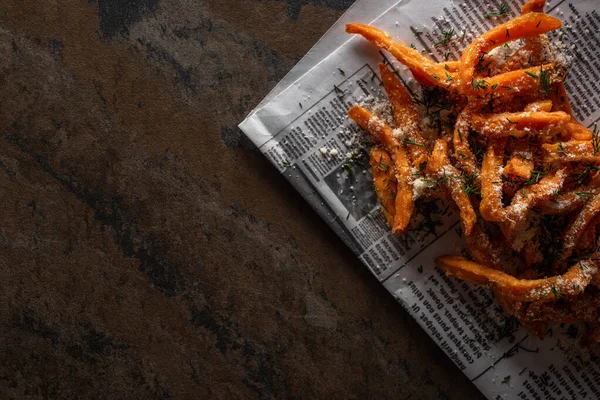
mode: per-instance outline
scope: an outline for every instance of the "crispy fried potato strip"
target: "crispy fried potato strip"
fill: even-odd
[[[560,191],[564,183],[567,174],[565,168],[557,171],[554,175],[544,177],[536,184],[522,188],[515,195],[510,205],[505,208],[506,212],[505,220],[500,225],[502,231],[508,241],[512,246],[517,251],[522,249],[525,243],[516,240],[517,232],[526,229],[524,222],[529,210],[543,200],[551,198],[555,192]]]
[[[487,114],[473,115],[472,120],[472,125],[475,130],[481,134],[490,138],[511,137],[519,138],[528,135],[542,135],[550,137],[565,129],[565,124],[572,118],[564,112],[553,112],[539,111],[533,112],[525,111],[523,112],[494,114]]]
[[[520,178],[524,180],[527,180],[531,178],[532,172],[534,169],[534,165],[533,161],[523,158],[519,156],[513,156],[507,163],[504,167],[502,171],[503,174],[506,175]]]
[[[460,114],[457,119],[454,129],[453,142],[455,153],[454,151],[454,156],[460,169],[468,175],[479,176],[479,170],[476,164],[475,156],[470,148],[469,137],[472,114],[472,107],[467,106]]]
[[[488,221],[497,222],[505,221],[506,214],[503,208],[502,199],[503,194],[502,187],[502,175],[503,155],[506,144],[506,140],[500,140],[490,144],[483,159],[481,171],[481,190],[482,200],[480,204],[480,212],[483,218]]]
[[[410,95],[406,89],[401,83],[397,76],[382,63],[379,63],[380,72],[385,90],[388,95],[392,108],[397,131],[398,130],[403,134],[403,142],[406,146],[413,166],[419,168],[423,163],[427,161],[428,155],[418,123],[419,117],[417,109]]]
[[[523,14],[532,13],[530,12],[540,13],[542,12],[546,2],[546,0],[531,0],[524,4],[521,9],[521,13]]]
[[[370,151],[370,164],[373,176],[375,191],[382,206],[382,210],[388,224],[391,228],[393,226],[395,211],[395,201],[397,189],[397,184],[395,170],[392,159],[387,151],[381,146],[374,146]]]
[[[564,163],[565,162],[577,162],[600,163],[600,152],[591,140],[573,140],[568,142],[548,143],[542,145],[542,153],[543,161],[548,164],[556,162]]]
[[[549,112],[552,110],[552,106],[553,106],[552,100],[548,99],[544,99],[542,100],[538,100],[530,103],[525,106],[524,111],[526,112]]]
[[[473,89],[473,93],[477,95],[486,94],[493,91],[496,96],[503,97],[513,96],[525,92],[539,92],[542,88],[539,77],[541,71],[545,71],[548,85],[557,84],[563,81],[564,77],[564,71],[561,66],[556,63],[549,63],[541,66],[525,68],[495,75],[491,77],[480,80],[472,80],[470,83]]]
[[[585,127],[579,123],[574,121],[572,121],[566,124],[565,129],[568,135],[567,140],[582,141],[591,141],[594,136],[593,131]]]
[[[451,164],[447,154],[447,145],[445,141],[440,138],[436,143],[426,169],[428,173],[438,181],[450,195],[452,199],[459,208],[464,232],[466,236],[470,235],[477,218],[469,197],[465,192],[463,188],[464,183],[458,170]]]
[[[505,273],[456,256],[441,256],[434,261],[446,274],[472,283],[489,286],[506,297],[526,302],[555,300],[559,296],[572,296],[582,293],[598,270],[596,263],[589,260],[581,261],[574,265],[563,275],[540,279],[519,279]]]
[[[592,221],[600,212],[600,195],[597,194],[586,202],[583,208],[572,223],[570,225],[565,233],[563,238],[562,259],[567,261],[576,247],[578,242]]]
[[[423,56],[416,50],[399,43],[392,39],[388,33],[367,25],[359,24],[348,24],[346,27],[346,33],[359,34],[380,48],[389,52],[400,62],[409,68],[413,74],[418,75],[420,82],[431,86],[440,86],[447,87],[442,78],[446,76],[446,69]]]
[[[392,233],[403,233],[407,230],[414,208],[413,193],[413,189],[411,181],[412,169],[405,151],[403,147],[396,139],[392,129],[379,118],[360,106],[354,106],[348,111],[348,115],[364,129],[378,142],[385,146],[387,150],[391,155],[394,165],[397,184],[397,190],[395,200],[395,210],[392,228]]]
[[[475,39],[469,47],[463,51],[461,58],[461,65],[459,71],[460,86],[461,90],[464,94],[475,94],[476,90],[473,84],[476,70],[480,57],[491,50],[508,42],[523,38],[541,34],[560,28],[562,24],[559,20],[546,14],[538,13],[528,13],[495,27]]]

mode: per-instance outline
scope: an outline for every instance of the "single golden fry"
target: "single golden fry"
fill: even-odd
[[[585,127],[579,123],[574,121],[572,121],[566,124],[565,129],[568,135],[566,139],[563,137],[563,141],[568,141],[572,140],[579,141],[591,141],[593,137],[593,131]]]
[[[460,61],[445,61],[437,64],[442,67],[447,71],[451,73],[457,73],[460,67]]]
[[[600,162],[600,153],[597,148],[595,151],[594,145],[592,141],[583,141],[573,140],[568,142],[548,143],[542,145],[542,158],[544,163],[565,162],[581,162],[596,163]]]
[[[474,79],[477,66],[481,56],[487,53],[494,48],[501,46],[505,43],[523,38],[541,34],[560,28],[562,24],[560,20],[541,13],[528,13],[497,26],[475,39],[469,47],[463,51],[461,58],[461,66],[459,70],[460,86],[462,94],[474,94],[477,90],[473,84]]]
[[[394,138],[393,130],[383,121],[361,106],[354,106],[348,110],[348,116],[369,133],[375,141],[384,145],[389,151],[392,150],[399,145],[398,141]]]
[[[417,109],[409,93],[401,83],[396,75],[386,66],[382,63],[379,63],[380,72],[385,90],[388,95],[392,108],[396,125],[396,132],[402,133],[402,142],[406,147],[410,157],[413,166],[418,168],[428,159],[428,153],[423,140],[418,123],[419,117]]]
[[[550,90],[549,97],[551,94],[553,85],[562,82],[564,78],[564,71],[561,66],[556,63],[551,63],[540,66],[521,69],[500,74],[487,78],[479,80],[472,80],[471,83],[473,90],[473,94],[480,95],[488,94],[493,91],[495,97],[503,97],[525,93],[536,93],[546,89]],[[540,79],[541,71],[544,71],[546,78],[545,83],[543,86]],[[553,102],[558,101],[552,98]]]
[[[376,141],[384,145],[392,157],[396,174],[397,190],[395,201],[395,210],[392,231],[394,233],[402,233],[406,231],[412,215],[414,206],[413,195],[413,188],[411,183],[412,171],[405,150],[395,137],[392,129],[379,118],[360,106],[354,106],[348,111],[348,115],[372,136]]]
[[[504,149],[506,145],[506,140],[501,140],[492,143],[488,148],[486,153],[483,159],[481,171],[481,190],[482,200],[480,204],[480,212],[483,218],[489,221],[496,222],[504,221],[506,217],[502,203],[502,169]]]
[[[552,109],[553,105],[552,100],[548,99],[542,99],[544,100],[540,100],[534,101],[528,104],[527,105],[524,109],[525,112],[550,112]]]
[[[529,209],[535,206],[540,202],[551,197],[562,188],[567,174],[565,168],[557,171],[554,175],[544,177],[536,184],[522,188],[515,195],[510,206],[505,208],[506,214],[506,218],[500,225],[502,231],[507,240],[515,250],[520,251],[525,244],[522,240],[518,240],[517,233],[526,229],[524,223]]]
[[[552,111],[562,111],[570,115],[573,115],[572,109],[570,103],[563,81],[560,81],[555,83],[549,93],[549,97],[553,103],[553,107]]]
[[[525,14],[533,12],[538,13],[542,13],[546,2],[546,0],[531,0],[522,6],[521,11],[522,14]]]
[[[532,172],[534,169],[534,164],[532,160],[525,159],[520,156],[513,156],[507,163],[504,167],[502,173],[505,175],[513,177],[517,177],[524,180],[527,180],[531,178]]]
[[[572,118],[564,112],[546,112],[542,111],[534,112],[525,112],[493,114],[485,114],[473,115],[472,120],[472,127],[479,133],[490,138],[511,137],[519,138],[527,135],[551,137],[563,130],[566,123]]]
[[[572,254],[583,234],[593,220],[600,212],[600,195],[597,194],[587,201],[581,211],[570,225],[564,235],[563,240],[562,252],[561,255],[563,260],[567,260]]]
[[[382,206],[383,213],[389,226],[392,228],[395,214],[395,201],[397,189],[397,184],[393,162],[388,152],[380,146],[374,146],[370,151],[370,163],[374,184],[376,194]]]
[[[439,65],[423,56],[416,50],[401,44],[393,40],[389,34],[376,28],[367,25],[359,24],[349,24],[345,26],[347,33],[362,35],[365,39],[371,42],[380,48],[388,51],[400,62],[409,68],[422,84],[426,84],[430,86],[440,86],[445,88],[449,86],[446,81],[446,73],[453,77],[454,73],[448,72],[444,67]]]
[[[469,143],[469,136],[472,113],[472,107],[468,106],[459,114],[454,129],[453,142],[455,153],[454,151],[454,156],[460,169],[467,174],[478,177],[479,175],[479,171],[476,165],[476,160]]]
[[[490,238],[481,227],[479,223],[474,224],[474,225],[470,235],[466,237],[467,248],[472,257],[479,263],[495,269],[502,270],[502,265],[501,254],[503,250],[491,242]]]
[[[459,171],[451,164],[447,154],[447,144],[443,139],[439,139],[436,143],[429,161],[427,165],[426,172],[440,183],[449,194],[460,210],[460,215],[463,225],[463,231],[466,236],[470,235],[477,218],[469,197],[465,192],[463,188],[464,184]]]
[[[460,279],[469,282],[490,287],[507,298],[524,302],[543,301],[552,301],[561,296],[572,296],[582,293],[598,270],[596,263],[590,260],[583,260],[574,265],[563,275],[540,279],[519,279],[505,273],[456,256],[441,256],[434,261],[448,276],[455,276]]]

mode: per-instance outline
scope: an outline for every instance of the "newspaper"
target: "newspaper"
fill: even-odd
[[[393,63],[391,57],[358,37],[347,42],[244,121],[240,127],[268,158],[287,178],[442,349],[488,398],[553,399],[600,399],[600,369],[597,353],[580,345],[582,326],[566,324],[552,326],[543,340],[536,339],[502,311],[488,290],[448,277],[433,265],[433,259],[440,254],[460,254],[464,248],[458,216],[443,203],[417,204],[416,216],[407,235],[397,236],[390,233],[372,188],[372,176],[360,153],[362,134],[357,126],[345,117],[348,107],[369,98],[384,98],[377,73],[377,63],[384,58]],[[473,0],[401,1],[372,23],[424,51],[437,61],[456,57],[463,46],[457,39],[464,35],[467,41],[498,23],[502,18],[483,18],[484,12],[496,10],[500,2],[490,2],[484,6]],[[600,72],[600,16],[593,1],[568,2],[554,0],[548,4],[546,11],[562,20],[564,24],[561,34],[552,34],[552,39],[566,44],[566,52],[573,60],[566,83],[576,118],[589,127],[600,120],[599,76]],[[445,46],[435,46],[452,28],[456,38]],[[507,18],[518,14],[521,3],[510,0]],[[408,79],[407,72],[398,66],[402,78]]]

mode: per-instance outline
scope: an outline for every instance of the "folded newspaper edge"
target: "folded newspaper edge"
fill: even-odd
[[[534,338],[501,310],[489,291],[445,276],[432,262],[440,254],[459,254],[464,249],[459,220],[450,208],[440,203],[419,204],[410,232],[402,237],[390,234],[372,187],[372,177],[365,161],[361,130],[346,118],[347,108],[359,102],[371,102],[374,107],[383,96],[376,64],[383,59],[397,67],[401,79],[410,80],[409,73],[386,53],[379,52],[363,40],[357,38],[347,41],[292,84],[250,115],[240,126],[246,134],[392,294],[488,399],[514,398],[529,399],[600,398],[600,370],[597,353],[580,347],[581,325],[554,325],[543,340]],[[471,39],[500,21],[481,17],[486,11],[476,0],[420,2],[411,0],[400,2],[371,23],[397,37],[412,42],[435,59],[457,57],[462,44],[452,42],[442,48],[435,45],[443,34],[453,29],[457,37]],[[547,6],[547,11],[565,22],[561,32],[553,35],[552,40],[560,43],[567,56],[573,59],[566,85],[576,117],[590,127],[600,119],[600,29],[600,17],[592,0],[573,3],[554,0]],[[506,18],[517,15],[521,3],[511,0]]]

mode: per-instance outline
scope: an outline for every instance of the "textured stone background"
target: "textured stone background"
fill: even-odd
[[[353,1],[349,0],[2,0],[0,8],[0,398],[337,398],[456,399],[481,397],[473,387],[235,127]]]

